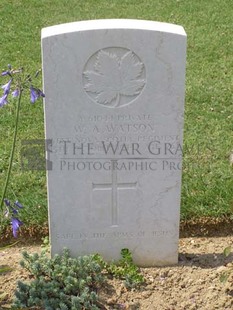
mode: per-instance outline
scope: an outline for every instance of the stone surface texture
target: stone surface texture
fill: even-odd
[[[181,26],[142,20],[95,20],[78,22],[45,28],[42,33],[43,72],[45,99],[45,121],[46,137],[49,141],[47,154],[50,164],[47,174],[50,230],[52,254],[60,253],[63,247],[69,248],[73,256],[99,252],[108,261],[120,259],[121,248],[127,248],[132,252],[135,263],[141,266],[169,265],[177,263],[178,249],[180,201],[184,96],[185,84],[186,34]]]

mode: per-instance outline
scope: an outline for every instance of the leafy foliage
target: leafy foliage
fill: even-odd
[[[117,265],[113,263],[107,264],[99,254],[86,256],[82,256],[77,258],[71,258],[67,249],[64,249],[62,255],[55,255],[52,259],[48,258],[46,249],[39,255],[36,253],[31,255],[23,251],[23,256],[24,260],[20,262],[21,266],[29,271],[33,278],[31,283],[18,282],[18,288],[15,293],[16,298],[13,305],[13,309],[34,309],[57,310],[95,310],[99,309],[100,304],[97,293],[98,289],[105,282],[107,274],[123,280],[127,288],[135,288],[146,282],[140,272],[139,268],[133,263],[132,254],[128,249],[122,249],[121,254],[122,258]]]
[[[228,257],[230,255],[231,251],[231,246],[229,246],[225,248],[223,253],[225,257]]]
[[[100,285],[104,282],[104,278],[101,265],[95,260],[93,255],[75,258],[71,258],[67,249],[64,249],[62,255],[56,255],[51,259],[49,259],[44,251],[41,255],[35,254],[30,255],[26,252],[23,252],[23,256],[24,260],[20,262],[21,266],[27,269],[32,275],[34,280],[29,284],[18,281],[18,288],[15,294],[16,298],[13,307],[15,309],[40,307],[46,310],[52,310],[56,309],[65,310],[77,310],[87,309],[98,310],[98,301],[97,290]]]
[[[121,255],[122,257],[118,263],[119,264],[111,263],[109,264],[103,261],[103,260],[100,255],[96,255],[96,259],[99,263],[103,265],[107,272],[114,277],[124,280],[124,285],[125,283],[126,288],[135,288],[141,285],[145,282],[145,280],[142,274],[140,274],[140,270],[134,263],[132,257],[132,253],[127,249],[122,249],[121,251]]]
[[[233,266],[232,267],[231,265],[230,270],[228,270],[228,271],[221,274],[220,277],[220,281],[223,283],[225,283],[229,280],[230,276],[231,274],[232,276]],[[232,248],[233,247],[229,246],[225,248],[223,252],[223,254],[226,258],[227,257],[231,254],[231,250]],[[233,279],[231,276],[231,280]]]
[[[43,249],[43,251],[47,252],[51,249],[50,248],[49,236],[44,236],[46,237],[42,237],[41,241],[42,240],[41,248]]]

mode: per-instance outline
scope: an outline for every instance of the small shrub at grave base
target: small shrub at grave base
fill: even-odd
[[[101,256],[97,254],[95,257],[98,262],[102,265],[103,265],[109,275],[111,275],[116,278],[120,279],[124,281],[124,284],[127,289],[135,288],[145,283],[145,280],[142,274],[140,274],[140,269],[135,265],[133,261],[132,254],[128,249],[122,249],[121,251],[121,255],[122,257],[118,263],[116,265],[114,262],[109,264],[105,262],[104,261]]]
[[[18,283],[18,288],[15,294],[16,298],[13,305],[13,309],[35,309],[36,306],[46,310],[52,310],[57,309],[66,310],[99,309],[98,302],[97,290],[104,282],[104,277],[102,271],[102,266],[94,259],[94,255],[86,256],[75,258],[70,258],[68,249],[64,249],[62,255],[56,255],[50,260],[43,251],[41,255],[35,254],[30,255],[26,252],[23,252],[24,261],[21,262],[21,266],[25,268],[30,272],[34,279],[31,283],[27,284],[20,281]]]
[[[18,288],[15,293],[16,297],[12,309],[37,309],[52,310],[56,309],[65,310],[93,310],[102,309],[102,306],[98,299],[97,291],[105,282],[107,274],[123,280],[127,288],[135,288],[146,282],[145,281],[138,267],[134,265],[131,252],[127,249],[122,249],[121,254],[122,257],[117,266],[115,263],[107,264],[99,254],[79,257],[77,258],[70,258],[68,249],[64,249],[62,255],[56,255],[51,259],[46,256],[47,249],[40,254],[29,254],[23,251],[23,256],[24,260],[20,262],[21,266],[29,271],[34,278],[31,283],[18,282]]]

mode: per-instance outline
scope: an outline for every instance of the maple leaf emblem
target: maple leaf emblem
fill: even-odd
[[[145,79],[142,77],[144,69],[144,65],[139,60],[135,54],[128,50],[124,55],[120,56],[115,53],[107,52],[109,51],[100,50],[97,55],[92,72],[91,70],[83,72],[85,80],[84,87],[87,93],[92,93],[96,102],[100,104],[112,107],[118,107],[127,104],[138,96],[141,92],[145,84]],[[124,96],[125,100],[121,100]]]

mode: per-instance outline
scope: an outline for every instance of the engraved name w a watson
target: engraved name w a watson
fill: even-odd
[[[157,129],[156,125],[153,123],[136,123],[128,124],[130,123],[119,124],[115,124],[111,123],[109,124],[99,125],[94,125],[91,129],[92,133],[100,134],[107,133],[113,133],[117,134],[124,133],[155,133]],[[91,130],[84,125],[82,124],[80,125],[76,125],[74,129],[75,129],[76,132],[81,133],[85,133]]]

